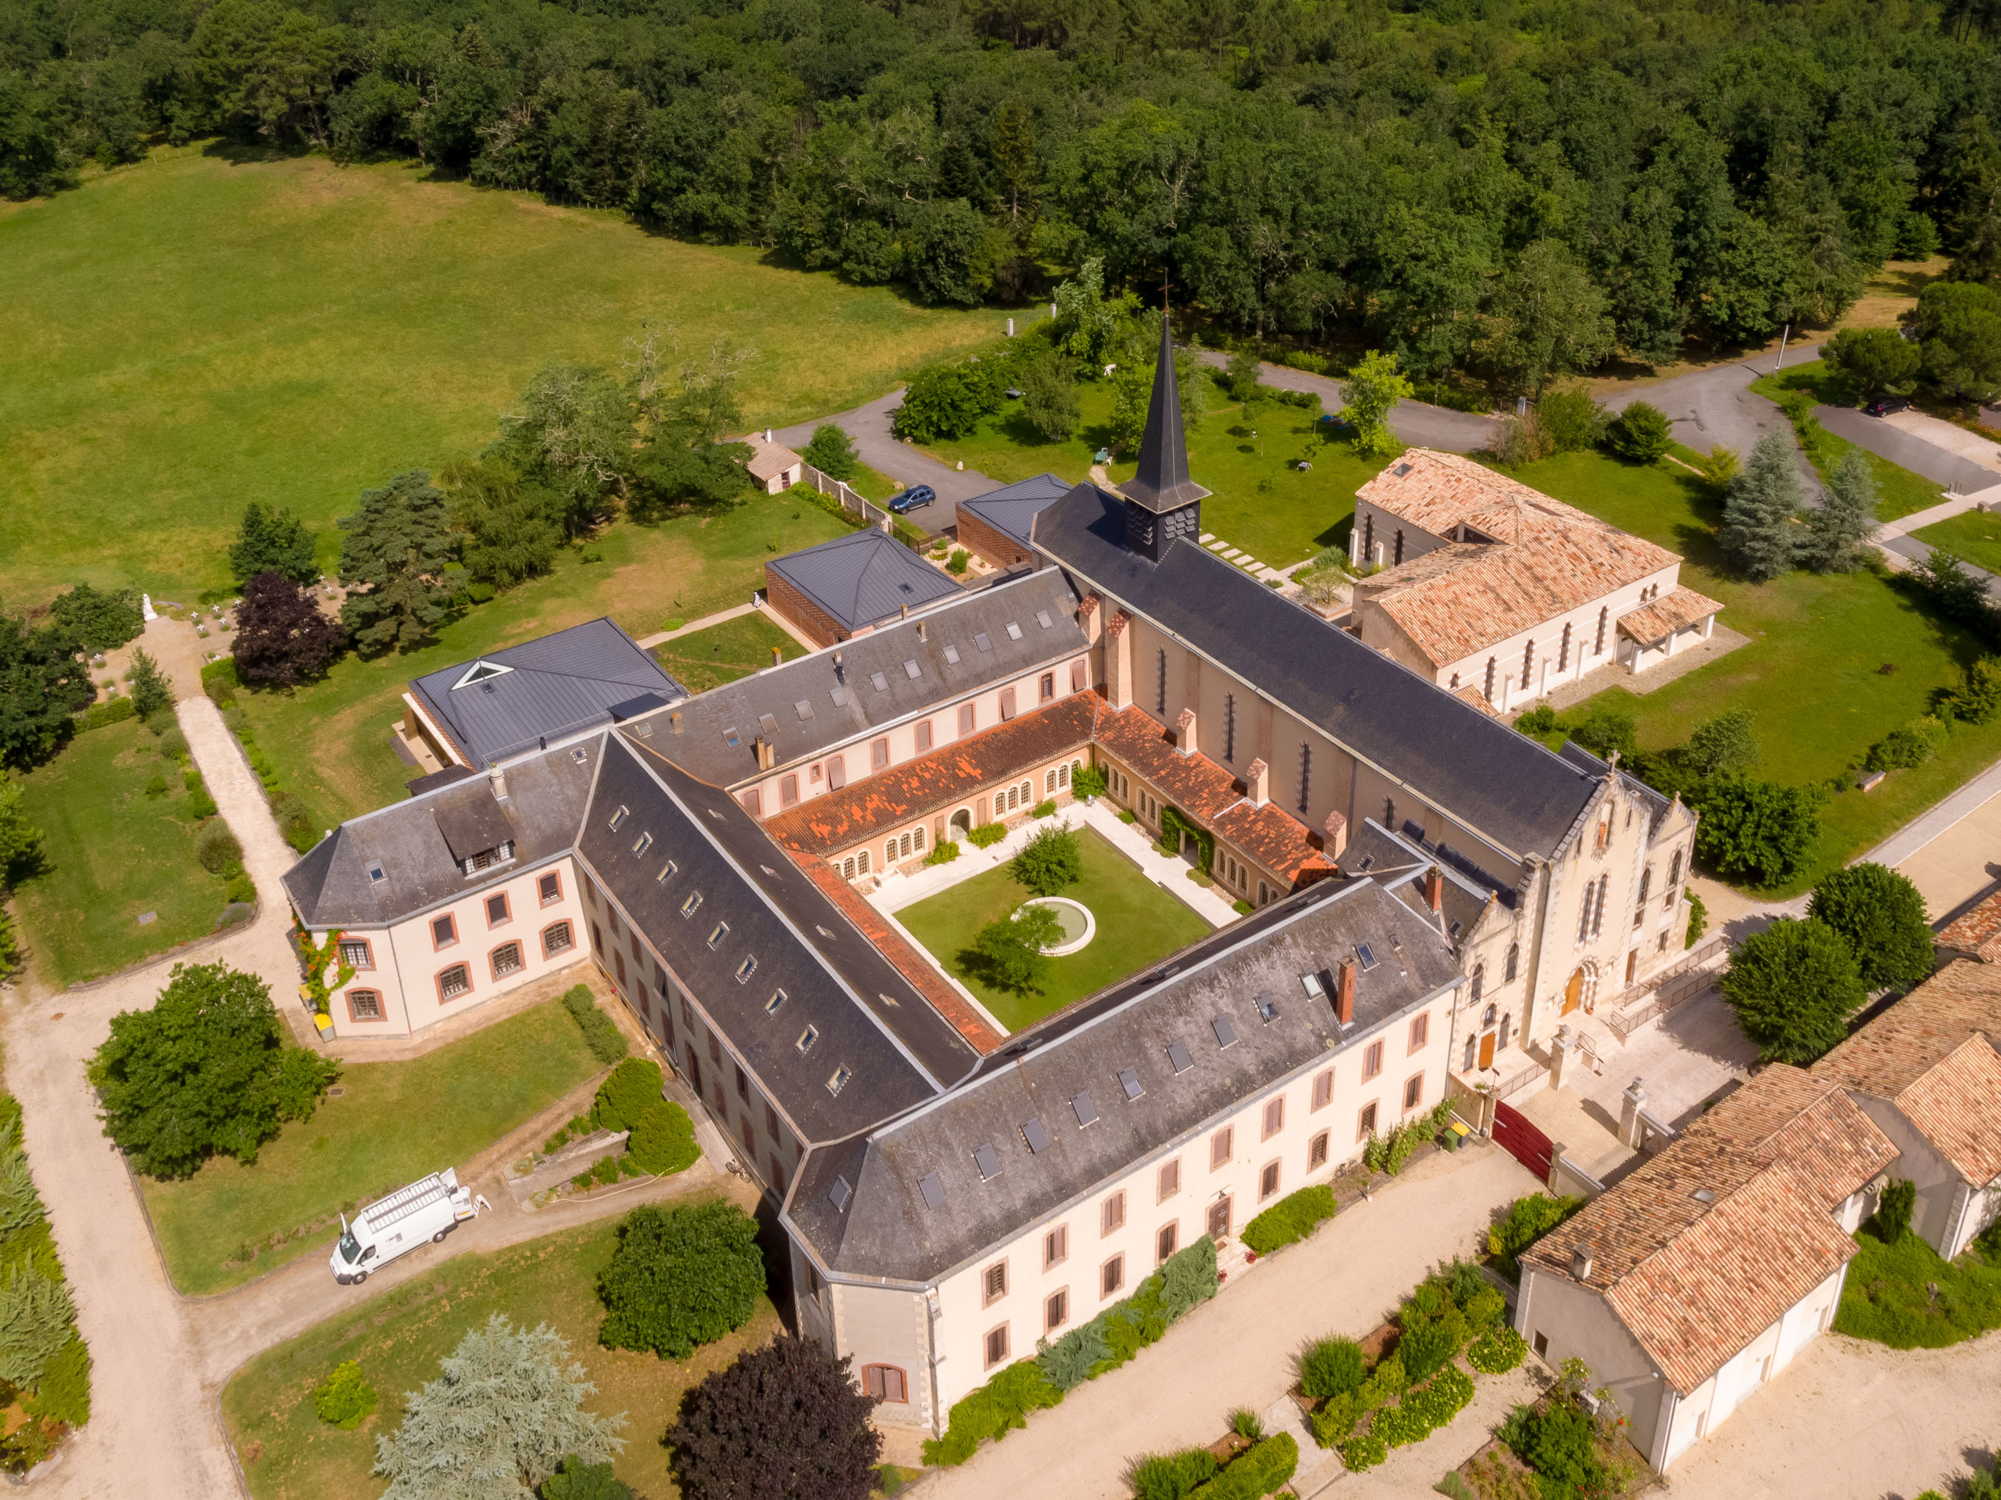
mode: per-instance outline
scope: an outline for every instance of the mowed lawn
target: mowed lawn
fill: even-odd
[[[401,1425],[405,1395],[431,1380],[462,1336],[499,1312],[523,1327],[546,1323],[563,1336],[596,1388],[585,1404],[595,1412],[627,1415],[625,1448],[614,1465],[619,1478],[653,1500],[675,1495],[660,1437],[675,1418],[684,1390],[777,1334],[778,1317],[766,1301],[742,1331],[701,1348],[686,1362],[599,1347],[596,1336],[603,1312],[593,1287],[614,1249],[617,1220],[607,1220],[485,1255],[461,1255],[427,1275],[337,1315],[249,1362],[221,1393],[222,1412],[251,1493],[260,1500],[315,1500],[378,1494],[382,1482],[371,1477],[377,1435]],[[353,1431],[342,1431],[317,1419],[312,1390],[336,1364],[355,1359],[382,1397],[378,1409]]]
[[[663,670],[696,695],[774,664],[772,653],[775,648],[786,661],[805,655],[805,649],[790,634],[759,613],[751,613],[664,642],[650,651]]]
[[[1345,442],[1322,443],[1315,425],[1320,411],[1265,400],[1252,411],[1226,400],[1203,371],[1208,409],[1186,432],[1191,475],[1213,493],[1202,504],[1202,528],[1271,567],[1285,567],[1305,560],[1326,546],[1345,546],[1357,490],[1387,462],[1362,458]],[[1005,484],[1047,471],[1072,481],[1087,478],[1093,454],[1109,440],[1105,425],[1111,410],[1111,388],[1104,381],[1080,384],[1081,426],[1068,442],[1044,443],[1027,427],[1013,401],[963,439],[935,444],[932,451],[947,461],[960,461]],[[1135,464],[1118,461],[1106,467],[1114,484],[1131,478]],[[1303,472],[1296,465],[1301,459],[1312,466]]]
[[[1840,777],[1889,731],[1927,712],[1933,690],[1956,681],[1980,648],[1965,632],[1928,616],[1887,580],[1868,571],[1828,576],[1796,571],[1766,584],[1750,584],[1726,572],[1715,540],[1721,508],[1694,476],[1666,465],[1638,469],[1592,454],[1567,454],[1520,469],[1521,480],[1685,555],[1681,581],[1725,604],[1718,623],[1749,637],[1749,643],[1644,695],[1613,687],[1566,714],[1572,718],[1609,703],[1634,714],[1644,749],[1679,744],[1698,723],[1732,707],[1749,710],[1763,759],[1757,775],[1792,784]],[[1873,845],[2001,754],[2001,724],[1956,727],[1938,758],[1920,768],[1895,772],[1873,793],[1846,786],[1824,806],[1822,839],[1806,872],[1781,894],[1792,894]]]
[[[346,1064],[336,1085],[308,1121],[289,1125],[247,1166],[225,1157],[212,1160],[188,1180],[139,1180],[162,1253],[177,1289],[189,1296],[215,1292],[275,1269],[302,1255],[326,1250],[338,1233],[338,1216],[427,1174],[465,1162],[599,1072],[574,1019],[553,999],[409,1061]]]
[[[1976,510],[1968,511],[1922,528],[1911,534],[1927,544],[1953,553],[1974,566],[1990,572],[2001,573],[2001,514]]]
[[[1015,1032],[1131,974],[1162,957],[1208,934],[1213,929],[1195,910],[1160,888],[1092,828],[1078,829],[1084,878],[1060,893],[1090,908],[1098,926],[1092,942],[1077,953],[1049,959],[1044,991],[1023,995],[996,989],[968,975],[959,958],[982,927],[1013,912],[1031,893],[1017,883],[1004,864],[897,912],[897,918],[953,976],[970,989],[1005,1028]]]
[[[1851,450],[1860,451],[1878,487],[1877,515],[1886,522],[1939,504],[1944,498],[1944,487],[1825,430],[1819,436],[1819,460],[1816,465],[1824,480]],[[1807,390],[1821,404],[1844,405],[1832,392],[1832,378],[1822,361],[1814,360],[1787,369],[1776,376],[1766,375],[1753,382],[1751,390],[1775,402],[1784,392]]]
[[[44,869],[20,885],[13,896],[33,965],[45,982],[56,990],[125,968],[156,953],[212,932],[224,907],[222,883],[202,871],[194,855],[195,818],[189,814],[181,769],[159,751],[157,738],[135,718],[77,735],[53,760],[23,777],[25,816],[41,831]],[[147,795],[154,777],[164,778],[164,794]],[[149,911],[156,919],[143,925],[137,919]]]
[[[635,636],[653,634],[675,619],[694,619],[746,601],[761,584],[763,559],[844,534],[845,526],[822,509],[784,497],[753,496],[715,515],[685,515],[649,528],[618,523],[584,549],[565,551],[555,571],[470,609],[441,632],[436,644],[414,652],[364,659],[349,655],[321,682],[290,692],[241,692],[236,700],[248,716],[258,745],[280,769],[282,785],[302,798],[321,829],[403,797],[414,770],[392,748],[391,727],[403,714],[400,696],[409,681],[425,672],[601,615],[609,615]]]
[[[534,370],[553,359],[622,366],[644,333],[693,357],[721,336],[750,351],[740,389],[746,427],[784,424],[846,409],[880,394],[921,363],[1001,336],[1001,313],[922,308],[888,291],[770,265],[756,248],[695,246],[648,234],[616,213],[558,207],[529,196],[430,180],[414,165],[337,166],[320,157],[266,159],[222,148],[167,148],[52,199],[0,206],[0,598],[15,608],[38,604],[78,579],[182,600],[226,584],[224,551],[243,505],[252,498],[292,508],[318,529],[353,511],[359,492],[409,468],[435,468],[484,446]]]

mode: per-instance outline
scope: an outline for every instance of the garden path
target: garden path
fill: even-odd
[[[981,1449],[969,1462],[929,1480],[924,1500],[977,1500],[1000,1495],[1063,1495],[1068,1500],[1124,1500],[1122,1473],[1131,1457],[1211,1441],[1225,1430],[1227,1413],[1237,1405],[1262,1410],[1283,1397],[1293,1381],[1292,1354],[1303,1341],[1326,1334],[1365,1336],[1432,1265],[1473,1250],[1497,1209],[1538,1186],[1529,1173],[1501,1149],[1484,1143],[1455,1153],[1433,1152],[1375,1195],[1343,1212],[1307,1241],[1262,1260],[1170,1329],[1163,1339],[1128,1365],[1078,1388],[1058,1407],[1032,1415],[1025,1428]],[[1433,1443],[1465,1440],[1427,1468],[1429,1479],[1473,1451],[1488,1434],[1464,1414]],[[1407,1496],[1424,1486],[1375,1490]],[[1351,1476],[1335,1492],[1345,1494],[1357,1483]]]

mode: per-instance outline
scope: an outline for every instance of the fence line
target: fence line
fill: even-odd
[[[844,510],[885,531],[892,530],[892,518],[886,510],[863,497],[845,482],[833,478],[809,463],[802,466],[804,474],[819,494],[835,498]]]

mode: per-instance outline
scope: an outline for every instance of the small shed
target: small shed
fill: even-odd
[[[753,450],[744,465],[752,478],[766,494],[779,494],[804,478],[805,460],[798,454],[776,441],[770,428],[741,439]]]

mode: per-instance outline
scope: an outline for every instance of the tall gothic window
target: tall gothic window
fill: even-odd
[[[1157,650],[1156,673],[1156,695],[1157,715],[1164,719],[1167,705],[1167,652],[1162,648]]]
[[[1520,952],[1520,945],[1516,943],[1510,945],[1507,951],[1504,972],[1504,982],[1511,982],[1517,978]]]
[[[1223,757],[1226,762],[1235,763],[1235,743],[1236,721],[1234,694],[1226,693],[1224,699],[1223,728],[1224,732]]]
[[[1302,740],[1300,755],[1298,794],[1298,810],[1302,817],[1308,816],[1310,807],[1311,755],[1311,744]]]
[[[1606,636],[1609,617],[1609,607],[1601,607],[1597,627],[1594,654],[1602,655],[1606,648]]]

